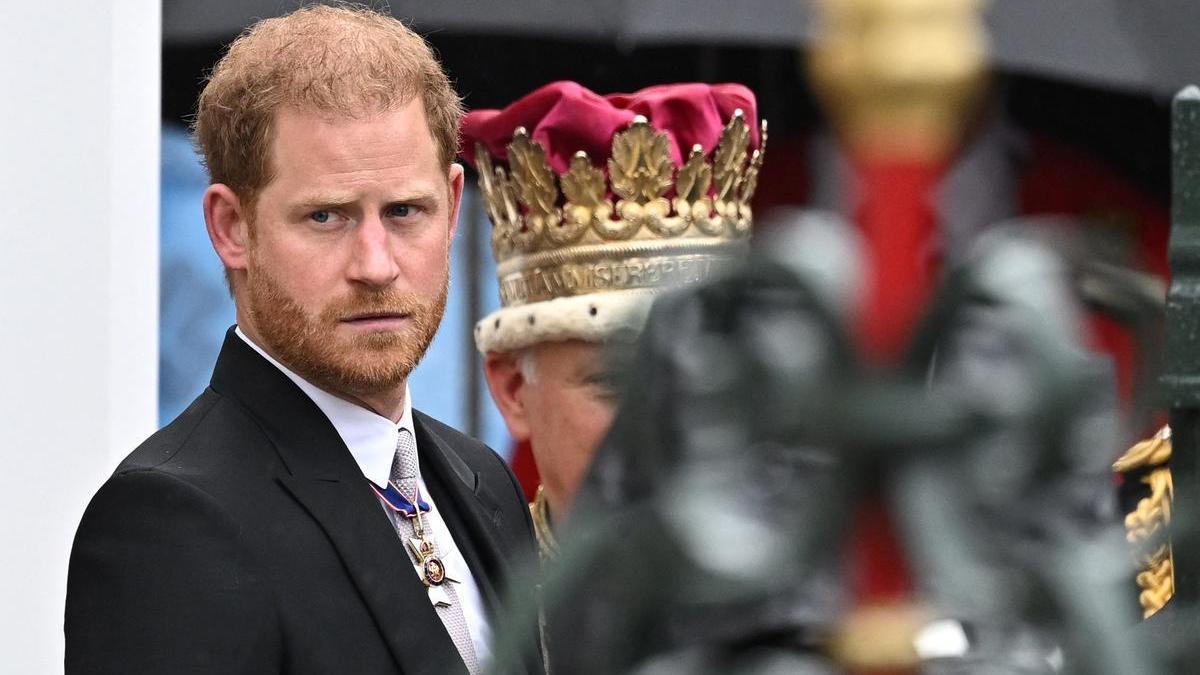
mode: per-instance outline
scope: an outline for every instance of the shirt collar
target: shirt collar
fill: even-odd
[[[241,331],[240,327],[235,327],[235,334],[289,378],[313,401],[329,420],[347,447],[366,478],[379,487],[385,487],[390,476],[392,462],[396,452],[399,429],[405,429],[416,438],[414,427],[410,393],[406,382],[402,418],[398,424],[370,410],[332,395],[310,383],[276,360]]]

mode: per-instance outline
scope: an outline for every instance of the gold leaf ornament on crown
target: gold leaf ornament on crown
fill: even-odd
[[[1148,618],[1162,609],[1174,595],[1174,566],[1172,545],[1167,530],[1170,524],[1173,501],[1173,480],[1169,464],[1172,453],[1171,428],[1165,425],[1151,438],[1137,443],[1113,464],[1114,471],[1125,474],[1143,473],[1140,482],[1148,487],[1148,495],[1139,500],[1134,510],[1126,515],[1125,521],[1127,540],[1137,547],[1136,559],[1140,569],[1135,579],[1140,591],[1139,598],[1144,618]]]
[[[669,138],[640,115],[613,137],[607,175],[581,150],[572,157],[567,172],[558,177],[547,162],[545,149],[519,126],[507,148],[509,167],[496,166],[482,143],[476,143],[475,164],[486,211],[493,224],[492,242],[504,307],[599,291],[652,288],[706,277],[714,266],[727,263],[739,255],[751,230],[752,215],[749,203],[755,192],[767,142],[767,121],[761,123],[759,148],[749,152],[750,129],[740,108],[723,128],[710,163],[700,145],[694,145],[678,171],[671,160]]]

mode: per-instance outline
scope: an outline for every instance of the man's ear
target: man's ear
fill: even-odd
[[[448,175],[449,197],[449,212],[450,216],[448,234],[448,240],[452,241],[456,231],[464,186],[464,168],[456,162],[451,162]]]
[[[484,358],[484,370],[490,392],[514,440],[518,442],[523,442],[529,440],[528,410],[525,400],[524,388],[527,384],[516,354],[489,352]]]
[[[225,184],[216,183],[209,186],[203,197],[203,209],[207,230],[214,249],[228,271],[244,270],[247,266],[249,227],[244,208],[237,194]]]

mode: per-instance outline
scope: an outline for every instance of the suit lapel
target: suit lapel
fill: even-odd
[[[229,331],[214,373],[212,387],[216,392],[235,398],[250,410],[274,444],[287,470],[277,480],[323,528],[373,617],[400,670],[409,675],[436,675],[466,672],[465,666],[430,602],[425,588],[413,571],[403,546],[359,469],[335,429],[316,405],[276,368]]]
[[[373,616],[394,657],[404,673],[436,674],[466,672],[458,653],[431,604],[426,590],[413,571],[407,555],[376,499],[361,477],[353,483],[294,477],[280,479],[283,485],[323,527]]]
[[[461,457],[453,446],[433,429],[424,414],[414,411],[414,424],[417,434],[419,452],[429,471],[424,477],[442,513],[489,607],[494,611],[499,604],[499,591],[493,581],[502,576],[508,563],[508,556],[497,535],[502,523],[502,513],[494,496],[478,475]]]

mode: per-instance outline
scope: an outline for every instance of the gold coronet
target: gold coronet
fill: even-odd
[[[545,149],[519,126],[507,147],[508,169],[495,165],[483,144],[476,143],[475,164],[486,211],[493,224],[492,243],[504,307],[600,291],[650,289],[706,278],[713,270],[739,255],[750,232],[752,217],[750,205],[762,166],[768,126],[762,121],[759,148],[750,152],[750,130],[742,110],[738,109],[723,129],[710,162],[700,145],[694,145],[683,165],[677,169],[671,159],[669,138],[640,115],[614,136],[605,174],[583,150],[573,155],[567,172],[558,177],[547,162]]]
[[[1173,556],[1170,542],[1165,529],[1170,525],[1173,496],[1173,478],[1168,464],[1172,451],[1170,427],[1164,426],[1151,438],[1135,444],[1113,464],[1114,470],[1122,473],[1145,472],[1140,481],[1149,488],[1149,496],[1139,500],[1134,510],[1125,516],[1126,539],[1138,548],[1137,562],[1141,570],[1135,579],[1140,590],[1139,599],[1144,618],[1148,618],[1163,608],[1174,594]]]

